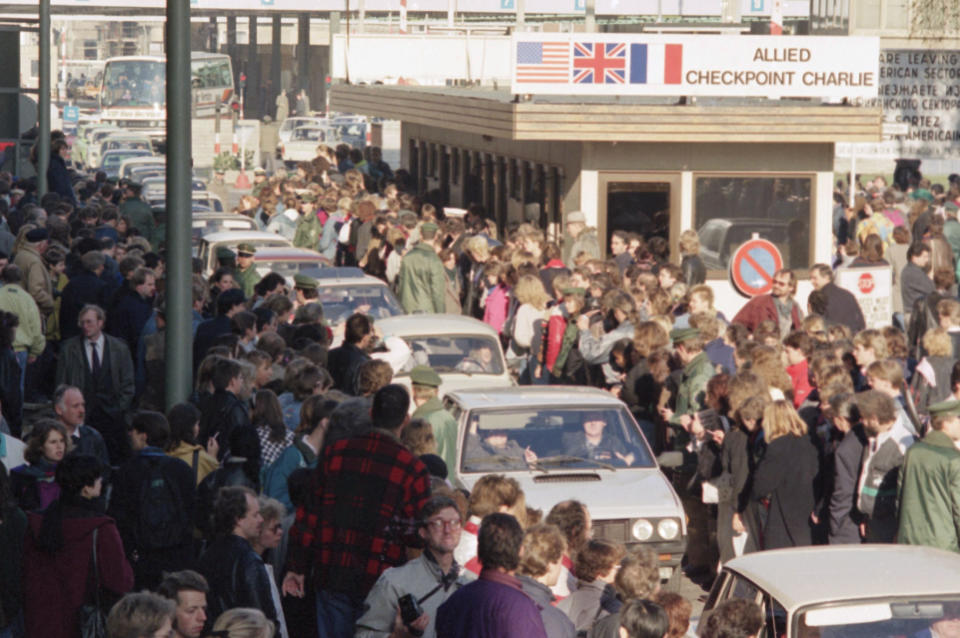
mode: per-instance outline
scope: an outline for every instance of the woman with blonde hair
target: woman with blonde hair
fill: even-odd
[[[695,230],[689,229],[681,233],[678,240],[679,248],[682,258],[680,267],[682,271],[685,284],[689,287],[704,283],[706,276],[706,269],[702,260],[699,255],[700,249],[699,236]]]
[[[236,608],[226,611],[218,617],[213,627],[214,634],[223,638],[273,638],[275,634],[275,627],[259,609],[249,608]]]
[[[769,504],[768,515],[762,531],[762,550],[812,545],[812,528],[811,519],[817,499],[820,476],[819,453],[808,433],[807,427],[788,400],[775,400],[764,409],[762,426],[767,445],[765,454],[756,469],[752,490],[752,498],[758,501],[767,500]]]
[[[539,277],[532,275],[523,275],[518,280],[512,292],[517,304],[510,329],[504,333],[509,339],[508,359],[519,359],[529,357],[536,327],[547,318],[547,306],[551,299]],[[521,376],[530,364],[528,360],[526,366],[520,371]]]

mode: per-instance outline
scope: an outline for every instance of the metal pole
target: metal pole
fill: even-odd
[[[192,313],[191,196],[191,165],[190,42],[190,0],[167,0],[167,83],[166,87],[167,111],[166,207],[167,214],[166,235],[167,264],[166,287],[166,327],[165,350],[166,372],[166,408],[186,400],[192,389],[192,340],[191,317]]]
[[[585,0],[585,24],[584,28],[585,32],[590,33],[596,32],[596,0]]]
[[[53,57],[51,45],[50,0],[40,0],[39,11],[39,61],[38,132],[37,141],[38,147],[37,182],[39,197],[45,195],[48,189],[47,178],[47,172],[50,160],[51,65]]]
[[[516,23],[517,29],[521,31],[524,30],[525,24],[525,10],[526,0],[516,0]]]

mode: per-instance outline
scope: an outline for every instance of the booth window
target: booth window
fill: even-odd
[[[753,176],[714,176],[696,175],[695,180],[695,226],[700,238],[701,256],[708,270],[726,273],[732,253],[755,233],[775,244],[780,250],[785,266],[795,270],[806,270],[810,264],[813,209],[812,204],[812,177]]]

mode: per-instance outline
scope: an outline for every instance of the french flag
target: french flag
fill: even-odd
[[[634,84],[682,84],[682,55],[683,44],[631,44],[629,83]]]

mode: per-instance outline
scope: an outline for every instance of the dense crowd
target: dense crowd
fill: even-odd
[[[546,512],[529,508],[515,479],[490,473],[468,493],[447,480],[456,457],[457,422],[441,405],[443,378],[427,366],[411,370],[412,392],[393,382],[394,370],[374,319],[357,311],[333,331],[326,321],[316,279],[257,273],[252,245],[217,253],[219,267],[207,276],[197,261],[192,285],[195,389],[188,401],[164,410],[164,214],[150,210],[135,183],[71,175],[64,161],[70,149],[57,138],[49,175],[52,191],[38,199],[33,182],[0,174],[0,407],[2,419],[0,488],[0,637],[129,637],[416,636],[463,637],[684,636],[689,630],[691,602],[661,587],[657,557],[647,550],[592,537],[589,503],[565,500]],[[751,298],[731,319],[716,310],[694,230],[679,235],[680,256],[671,256],[666,238],[613,230],[606,260],[597,234],[581,212],[567,212],[561,238],[527,222],[500,232],[477,204],[460,216],[446,215],[441,192],[419,193],[412,175],[383,163],[378,150],[321,147],[317,159],[270,178],[262,170],[234,213],[325,256],[333,266],[355,266],[393,287],[406,313],[455,313],[479,318],[498,333],[517,384],[589,385],[606,389],[627,404],[656,454],[676,452],[683,461],[670,471],[690,522],[684,570],[709,582],[723,560],[754,551],[825,543],[912,543],[960,551],[960,363],[960,316],[955,267],[960,256],[959,180],[945,188],[919,181],[903,189],[871,181],[848,207],[838,190],[834,224],[837,260],[808,270],[814,290],[801,305],[794,271],[777,271],[771,293]],[[868,328],[855,296],[833,283],[837,268],[889,267],[895,292],[889,324]],[[734,601],[716,608],[700,625],[704,636],[752,636],[761,628],[760,610],[750,602]],[[585,440],[586,454],[609,459],[620,454],[600,435]]]

